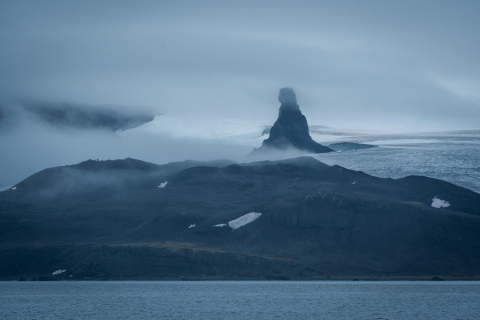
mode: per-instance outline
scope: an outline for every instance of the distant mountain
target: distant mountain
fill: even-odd
[[[314,279],[330,277],[419,277],[430,278],[434,275],[468,277],[480,274],[480,194],[440,180],[416,176],[396,180],[379,178],[337,166],[329,166],[307,156],[294,159],[237,164],[228,161],[208,162],[185,162],[157,165],[132,159],[109,161],[86,161],[77,165],[47,169],[33,175],[0,195],[0,278],[7,279],[44,276],[61,279],[146,279],[219,278]]]
[[[279,95],[279,101],[281,104],[278,118],[269,132],[269,138],[264,140],[261,147],[253,150],[250,154],[249,157],[259,158],[273,151],[294,149],[308,153],[320,153],[331,152],[332,150],[314,141],[309,134],[309,129],[306,118],[301,112],[297,103],[295,92],[290,88],[281,88]]]

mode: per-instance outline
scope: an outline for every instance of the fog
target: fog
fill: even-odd
[[[246,140],[233,137],[219,139],[209,136],[195,136],[195,131],[159,131],[149,130],[164,116],[160,116],[151,122],[137,128],[124,131],[113,132],[105,129],[88,129],[52,126],[45,122],[33,119],[23,119],[15,126],[0,135],[0,145],[2,149],[0,172],[0,181],[5,186],[12,185],[34,173],[49,167],[74,164],[89,159],[122,159],[130,157],[159,164],[190,159],[199,160],[230,159],[236,161],[243,161],[246,154],[253,149]],[[261,136],[260,127],[256,136]]]
[[[219,158],[239,160],[261,143],[263,126],[272,125],[278,114],[278,89],[287,86],[295,89],[300,107],[310,125],[321,125],[343,130],[406,132],[480,129],[480,25],[478,1],[301,1],[244,1],[235,3],[218,1],[119,1],[113,2],[91,1],[19,1],[0,1],[0,186],[13,184],[33,173],[46,167],[76,163],[90,158],[111,159],[130,157],[160,163],[189,159],[204,160]],[[124,115],[141,121],[125,127],[114,121],[112,125],[84,125],[85,119],[98,114]],[[44,108],[86,110],[59,122],[38,115],[39,105]]]

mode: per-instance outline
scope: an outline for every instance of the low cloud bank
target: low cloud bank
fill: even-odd
[[[129,157],[159,164],[175,161],[227,159],[241,162],[245,157],[261,139],[263,128],[236,126],[220,119],[210,122],[196,117],[197,126],[193,125],[195,119],[171,115],[166,116],[160,115],[153,120],[131,129],[114,131],[115,127],[110,124],[128,123],[127,119],[138,119],[135,115],[131,118],[115,116],[123,113],[106,114],[112,119],[118,119],[117,123],[113,121],[100,122],[92,121],[87,124],[72,124],[72,118],[65,119],[60,117],[58,122],[50,122],[42,115],[40,116],[23,108],[18,109],[2,108],[8,115],[3,117],[0,133],[0,145],[2,149],[2,157],[0,157],[0,187],[14,185],[32,174],[49,167],[74,164],[89,159],[121,159]],[[102,113],[92,113],[97,115]]]
[[[112,106],[83,106],[71,104],[61,104],[18,103],[14,104],[6,104],[0,105],[0,131],[4,131],[12,128],[24,121],[29,120],[40,122],[54,127],[58,127],[82,129],[102,129],[110,131],[133,128],[150,121],[154,118],[155,114],[154,109],[144,107]]]

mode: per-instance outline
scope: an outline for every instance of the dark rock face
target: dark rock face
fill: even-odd
[[[309,153],[320,153],[331,152],[331,149],[316,142],[311,138],[306,118],[301,112],[297,103],[295,92],[290,88],[281,88],[278,98],[281,105],[279,111],[279,115],[277,120],[271,129],[269,138],[263,141],[262,146],[251,153],[251,155],[256,155],[273,150],[278,150],[297,149]]]

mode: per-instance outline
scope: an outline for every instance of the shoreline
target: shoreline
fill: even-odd
[[[373,282],[377,281],[381,282],[390,281],[396,282],[401,281],[417,282],[418,281],[439,282],[446,281],[480,281],[480,276],[456,276],[458,277],[433,275],[431,276],[396,276],[386,277],[364,276],[358,276],[354,277],[350,276],[320,277],[298,278],[280,277],[192,277],[166,277],[158,278],[152,277],[144,278],[140,277],[132,278],[77,278],[73,279],[65,278],[45,277],[49,280],[32,280],[31,276],[23,280],[16,278],[0,278],[0,282],[9,282],[13,281],[24,282],[54,282],[59,281],[63,282],[76,281],[82,281],[86,282],[93,281],[147,281],[170,282],[179,282],[183,281],[200,282],[216,281],[217,282],[227,282],[231,281],[246,282],[250,281],[261,282],[266,282],[279,281],[286,282],[291,281],[308,282],[349,281]]]

